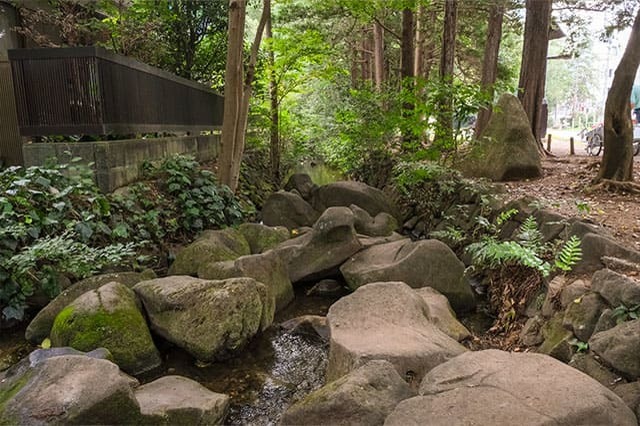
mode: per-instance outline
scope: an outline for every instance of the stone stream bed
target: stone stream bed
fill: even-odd
[[[40,310],[23,332],[25,339],[35,345],[49,339],[53,349],[31,351],[14,335],[5,341],[22,353],[9,361],[29,355],[0,374],[0,424],[354,424],[389,425],[423,424],[428,417],[430,425],[473,424],[600,424],[637,425],[636,411],[640,405],[640,322],[636,305],[640,307],[640,253],[623,247],[595,225],[531,207],[527,200],[496,207],[519,212],[503,225],[500,238],[513,241],[524,221],[535,220],[545,241],[561,240],[574,235],[581,239],[583,256],[571,275],[560,274],[545,282],[534,300],[514,307],[526,323],[519,337],[524,351],[510,352],[493,349],[470,351],[466,344],[492,326],[478,294],[482,287],[467,276],[468,259],[459,258],[446,243],[415,232],[419,222],[402,223],[398,207],[381,191],[357,182],[338,182],[317,188],[306,175],[294,175],[285,188],[267,199],[262,212],[263,224],[247,223],[235,228],[206,231],[178,253],[166,276],[158,279],[152,271],[103,274],[74,283]],[[466,208],[453,211],[478,211],[480,195],[465,194]],[[454,216],[462,228],[478,219],[470,213],[468,217]]]
[[[337,298],[313,296],[305,295],[310,286],[297,286],[295,300],[276,316],[273,326],[261,334],[257,335],[238,356],[228,361],[206,364],[196,362],[193,357],[181,349],[167,345],[162,351],[164,363],[160,369],[141,377],[141,382],[148,382],[168,374],[184,376],[193,379],[212,391],[225,394],[230,396],[229,413],[224,424],[237,425],[249,424],[264,425],[276,424],[286,407],[323,385],[328,353],[328,343],[315,334],[292,334],[278,325],[291,319],[307,315],[325,316],[330,306]]]

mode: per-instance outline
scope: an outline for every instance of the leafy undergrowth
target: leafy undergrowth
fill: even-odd
[[[22,319],[31,296],[42,293],[50,298],[57,294],[63,281],[80,279],[105,270],[124,266],[137,268],[152,267],[158,269],[166,266],[168,246],[192,240],[203,229],[218,228],[239,223],[243,216],[239,203],[229,189],[218,184],[212,172],[203,169],[190,157],[177,156],[168,158],[159,165],[145,165],[144,181],[135,184],[116,194],[103,195],[92,181],[90,169],[75,164],[25,168],[13,167],[0,171],[0,266],[0,308],[3,320]]]

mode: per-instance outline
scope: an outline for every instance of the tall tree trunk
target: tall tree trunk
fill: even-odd
[[[232,185],[234,151],[236,146],[240,114],[242,104],[243,92],[242,80],[244,76],[243,53],[244,30],[246,6],[246,0],[230,0],[229,7],[228,40],[227,58],[225,72],[224,107],[220,156],[218,174],[220,182],[231,187]]]
[[[436,52],[436,38],[433,33],[428,39],[428,43],[426,45],[424,49],[424,66],[423,73],[425,78],[428,79],[436,59],[435,50]],[[432,5],[427,16],[428,17],[427,22],[425,25],[425,28],[433,28],[436,26],[437,12],[436,8]]]
[[[552,0],[526,0],[526,15],[523,50],[519,83],[519,91],[518,96],[529,119],[532,131],[537,141],[543,136],[539,134],[541,128],[540,124],[542,117],[542,102],[544,97],[547,61],[549,28],[552,5]]]
[[[629,99],[637,70],[640,64],[640,10],[635,19],[625,51],[615,72],[613,81],[606,100],[604,126],[604,153],[598,178],[619,181],[633,181],[633,155],[632,148],[633,132]]]
[[[258,53],[267,19],[270,12],[270,0],[263,0],[263,9],[254,40],[251,46],[249,61],[243,84],[242,51],[246,5],[246,0],[230,0],[229,35],[229,45],[225,75],[225,108],[223,121],[219,176],[222,183],[228,185],[233,192],[237,189],[242,155],[244,150],[250,100]],[[227,101],[227,88],[230,83],[234,101]],[[227,111],[228,102],[231,110]]]
[[[424,77],[424,45],[425,31],[426,29],[424,21],[425,15],[425,8],[423,4],[420,4],[417,11],[416,16],[414,54],[414,76],[419,77]]]
[[[402,10],[402,16],[401,65],[401,75],[402,79],[409,78],[414,76],[413,69],[414,71],[414,51],[413,47],[414,37],[414,16],[413,12],[409,7]]]
[[[279,128],[279,111],[278,88],[277,80],[275,70],[275,54],[272,47],[269,52],[270,72],[269,79],[270,107],[270,155],[272,176],[275,183],[279,185],[280,181],[280,162],[281,156]],[[272,28],[272,18],[269,10],[266,25],[266,37],[270,39],[273,37]]]
[[[445,14],[439,74],[442,84],[451,86],[453,82],[456,36],[458,0],[446,0],[445,5]],[[438,125],[437,138],[442,143],[446,143],[453,140],[453,98],[447,93],[440,101],[440,113],[438,119]]]
[[[374,72],[375,86],[378,91],[381,91],[385,80],[384,69],[384,30],[378,22],[374,22],[373,26],[374,58]]]
[[[496,80],[498,65],[498,57],[500,45],[504,12],[504,5],[502,0],[495,0],[496,1],[490,8],[488,20],[488,29],[484,55],[481,83],[481,87],[490,94],[490,98],[493,99],[494,90],[493,86]],[[480,109],[476,122],[475,133],[477,139],[486,126],[490,118],[492,110],[490,105],[489,107]]]

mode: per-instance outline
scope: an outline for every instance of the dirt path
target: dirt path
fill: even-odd
[[[590,193],[585,191],[591,186],[591,182],[597,173],[602,156],[598,157],[589,157],[581,155],[570,156],[566,153],[561,153],[559,148],[555,150],[552,142],[552,153],[558,157],[549,157],[543,160],[543,178],[529,181],[511,182],[505,184],[510,198],[517,198],[525,196],[531,196],[541,201],[546,206],[566,216],[575,216],[590,220],[601,225],[606,228],[620,241],[630,247],[640,250],[640,198],[636,195],[598,191]],[[636,157],[634,165],[634,180],[640,183],[640,157]]]

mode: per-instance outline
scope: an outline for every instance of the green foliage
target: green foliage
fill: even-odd
[[[577,338],[573,338],[569,340],[568,339],[568,343],[576,348],[576,352],[579,353],[584,353],[588,351],[589,347],[589,346],[588,342],[583,342],[577,339]]]
[[[242,218],[242,211],[238,202],[228,188],[218,185],[212,172],[201,169],[191,157],[170,157],[159,165],[147,167],[147,181],[132,185],[125,194],[104,196],[93,182],[89,167],[77,165],[79,159],[73,159],[70,165],[49,164],[45,167],[13,167],[0,171],[0,256],[0,307],[4,318],[22,318],[28,297],[40,291],[53,298],[59,291],[59,278],[81,279],[105,268],[126,264],[152,261],[149,257],[137,256],[135,251],[144,248],[147,254],[157,254],[168,243],[186,241],[203,229],[220,227],[238,223]]]
[[[620,324],[626,321],[635,320],[639,318],[640,312],[640,304],[636,304],[630,307],[628,307],[622,304],[617,307],[613,309],[612,314],[615,319],[617,324]]]
[[[517,232],[515,241],[499,241],[496,235],[499,230],[499,225],[493,228],[495,234],[483,236],[481,240],[467,246],[466,251],[472,255],[473,264],[479,268],[498,269],[510,266],[518,265],[536,270],[545,277],[555,270],[560,270],[568,273],[581,258],[582,254],[580,247],[581,242],[578,237],[572,236],[555,255],[553,266],[548,259],[553,258],[553,246],[549,244],[544,244],[542,235],[533,216],[529,216],[522,224]],[[511,210],[506,212],[509,216],[516,214]],[[499,215],[495,222],[502,219],[506,216]]]
[[[554,264],[557,269],[567,272],[571,270],[573,266],[579,262],[582,258],[582,251],[580,247],[581,241],[576,235],[572,235],[564,244],[561,250],[557,253]]]

